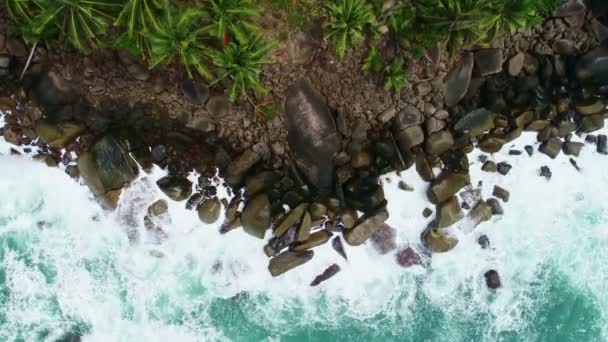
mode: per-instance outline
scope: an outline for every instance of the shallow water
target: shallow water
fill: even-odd
[[[220,236],[217,225],[201,225],[195,212],[184,211],[182,203],[170,203],[171,224],[165,226],[169,238],[160,245],[140,226],[134,227],[132,222],[142,223],[143,208],[163,196],[153,184],[165,172],[158,170],[134,183],[121,199],[121,208],[114,214],[103,213],[91,199],[88,190],[72,181],[60,169],[51,169],[19,157],[1,157],[0,167],[0,341],[57,341],[68,332],[83,334],[83,341],[333,341],[608,341],[608,205],[606,198],[608,174],[608,156],[599,156],[587,145],[577,161],[583,172],[576,172],[563,154],[554,161],[537,152],[534,157],[507,155],[508,147],[491,158],[497,161],[508,160],[514,167],[507,176],[481,173],[478,162],[471,167],[472,182],[483,180],[486,199],[496,183],[512,191],[510,203],[503,204],[506,214],[483,224],[467,235],[456,227],[452,230],[460,241],[454,251],[434,255],[430,267],[401,268],[394,262],[394,253],[381,256],[369,245],[346,249],[349,258],[346,262],[327,245],[317,248],[312,262],[274,279],[269,275],[262,242],[238,230]],[[412,169],[384,183],[391,217],[388,222],[398,230],[398,244],[416,244],[427,221],[422,216],[425,186]],[[332,263],[338,263],[343,271],[317,288],[308,286],[314,277]],[[486,288],[483,274],[490,269],[498,269],[504,286],[494,293]],[[541,164],[550,166],[554,175],[550,182],[536,175]],[[481,233],[489,235],[493,249],[483,251],[476,242]],[[396,187],[400,178],[415,188],[415,192],[403,192]],[[516,142],[518,149],[534,139],[529,134]],[[129,242],[127,232],[139,231],[139,242]],[[3,153],[9,147],[0,144]],[[468,159],[476,160],[476,151]]]

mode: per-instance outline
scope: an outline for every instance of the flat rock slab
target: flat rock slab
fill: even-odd
[[[335,122],[323,98],[312,86],[308,81],[300,80],[289,86],[285,108],[285,118],[288,134],[288,141],[291,152],[298,166],[311,184],[320,189],[328,189],[332,187],[334,176],[334,164],[333,157],[340,149],[340,141]]]
[[[457,104],[466,94],[468,90],[471,78],[474,62],[474,54],[469,52],[464,54],[462,58],[447,75],[446,78],[444,92],[444,97],[446,106],[451,107]]]
[[[351,229],[344,232],[344,238],[347,243],[352,246],[357,246],[362,244],[366,241],[375,233],[380,229],[382,225],[388,218],[388,212],[382,211],[375,215],[366,218],[361,221],[358,225]]]
[[[276,257],[270,260],[268,268],[270,273],[274,277],[278,276],[294,268],[302,265],[312,259],[314,255],[314,251],[303,251],[301,252],[287,251],[282,253]]]

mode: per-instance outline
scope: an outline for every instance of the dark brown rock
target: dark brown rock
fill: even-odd
[[[271,221],[271,206],[267,195],[263,194],[258,194],[248,201],[242,213],[241,218],[243,229],[249,234],[258,238],[263,239],[266,231],[270,227]]]
[[[578,157],[582,148],[583,148],[584,144],[579,142],[575,142],[569,141],[570,142],[565,142],[562,146],[562,147],[564,154],[568,155],[572,155]]]
[[[336,264],[333,264],[327,268],[324,272],[317,276],[315,278],[310,285],[311,286],[317,286],[335,275],[340,271],[340,267]]]
[[[437,205],[436,209],[435,228],[441,228],[448,227],[462,219],[464,216],[463,212],[457,197],[453,196],[445,201]]]
[[[461,59],[446,76],[445,83],[444,93],[443,93],[446,106],[451,107],[460,102],[467,92],[471,78],[474,62],[474,57],[473,53],[465,52]]]
[[[432,134],[428,137],[425,143],[425,150],[428,154],[435,155],[439,155],[445,152],[451,148],[454,144],[454,139],[451,133],[447,130],[443,130]]]
[[[484,275],[487,287],[494,290],[500,288],[501,286],[501,280],[499,275],[497,271],[493,270],[488,270]]]
[[[381,226],[388,218],[388,214],[386,211],[382,211],[374,215],[365,217],[364,217],[358,225],[351,229],[344,232],[344,238],[347,243],[352,246],[357,246],[362,244],[370,238]]]
[[[269,271],[273,277],[278,276],[292,269],[302,265],[312,259],[314,255],[314,251],[307,251],[299,252],[291,251],[287,251],[282,253],[278,256],[271,259],[268,267]]]
[[[438,204],[449,199],[467,184],[470,183],[470,176],[466,173],[453,172],[449,171],[444,171],[432,183],[427,192],[428,199],[434,204]]]
[[[540,152],[545,154],[550,157],[550,158],[555,159],[560,152],[562,147],[562,143],[560,139],[558,138],[553,138],[543,143],[539,148]]]

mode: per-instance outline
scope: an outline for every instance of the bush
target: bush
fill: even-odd
[[[407,75],[403,69],[404,65],[404,61],[402,58],[398,58],[391,64],[385,67],[384,73],[385,83],[385,89],[388,91],[392,90],[398,94],[405,84],[406,83]]]
[[[329,15],[329,21],[327,25],[327,37],[333,38],[338,58],[343,58],[347,45],[353,46],[359,43],[364,39],[363,30],[368,25],[374,25],[376,21],[373,8],[366,0],[332,0],[326,5]]]
[[[122,32],[118,36],[115,41],[116,46],[128,49],[133,54],[145,58],[150,52],[150,47],[143,34],[155,32],[161,30],[160,23],[161,12],[165,4],[165,0],[126,0],[117,18],[114,23],[115,26],[119,27]]]
[[[234,36],[239,43],[246,43],[251,32],[257,31],[257,27],[252,21],[259,13],[259,8],[248,0],[205,0],[205,4],[210,16],[207,23],[204,27],[208,33],[218,39],[223,41],[225,47],[228,43],[231,34]]]

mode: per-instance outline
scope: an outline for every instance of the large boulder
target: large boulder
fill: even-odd
[[[312,185],[320,189],[331,189],[334,178],[334,154],[338,152],[341,145],[335,122],[324,100],[308,81],[300,80],[289,86],[285,107],[285,118],[288,134],[288,141],[291,152],[298,166]]]
[[[424,246],[428,249],[434,253],[441,253],[446,252],[454,248],[457,244],[458,240],[450,236],[445,233],[440,229],[429,227],[421,235],[421,240]]]
[[[437,228],[444,228],[450,226],[455,223],[462,219],[464,216],[463,212],[457,197],[453,195],[451,198],[437,205],[436,211],[435,226]]]
[[[388,212],[383,210],[376,214],[365,218],[356,226],[353,228],[344,232],[344,238],[347,243],[352,246],[357,246],[362,244],[366,241],[375,233],[379,230],[382,225],[388,218]]]
[[[455,124],[454,128],[457,132],[462,133],[468,133],[468,135],[472,137],[476,137],[494,128],[495,127],[494,120],[496,115],[489,111],[484,108],[479,108],[465,115]]]
[[[84,126],[70,122],[54,124],[45,119],[37,121],[35,128],[36,133],[40,138],[44,142],[53,148],[60,148],[64,147],[73,141],[84,131]]]
[[[261,239],[263,239],[266,232],[270,226],[271,222],[271,205],[267,195],[262,193],[255,196],[248,201],[241,215],[241,220],[244,231],[251,235]]]
[[[587,84],[592,83],[598,85],[604,85],[608,84],[608,46],[603,44],[590,51],[581,57],[578,61],[575,68],[576,75],[579,81]]]
[[[475,63],[480,75],[484,76],[497,73],[502,70],[503,54],[501,49],[493,48],[488,48],[486,49],[481,49],[475,52]]]
[[[441,130],[443,131],[436,132],[432,134],[426,139],[425,146],[425,150],[428,154],[435,155],[440,155],[449,150],[454,144],[454,139],[452,134],[447,130]]]
[[[444,94],[445,104],[449,107],[453,106],[462,100],[466,94],[468,90],[471,78],[474,62],[474,55],[470,52],[466,52],[461,59],[446,76]]]
[[[110,191],[122,189],[127,184],[135,179],[138,175],[138,168],[136,163],[130,155],[124,143],[111,136],[106,136],[97,141],[91,148],[80,155],[77,162],[80,173],[82,177],[93,193],[98,196],[102,195]]]
[[[280,275],[311,260],[314,255],[314,251],[303,251],[299,252],[291,251],[287,251],[282,253],[276,257],[270,260],[268,268],[272,276],[275,277]]]
[[[430,202],[434,204],[439,204],[449,199],[467,184],[470,183],[470,176],[466,173],[447,171],[443,171],[431,184],[427,192],[427,196]]]
[[[239,156],[230,163],[227,168],[227,172],[226,179],[229,184],[234,186],[240,184],[248,170],[252,167],[261,159],[260,155],[251,149],[247,149]]]

